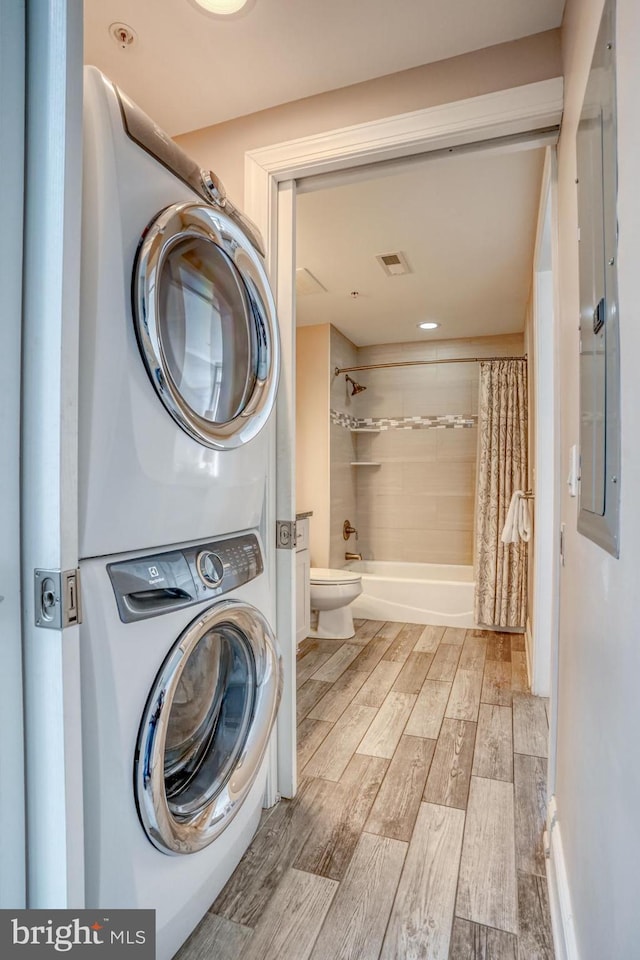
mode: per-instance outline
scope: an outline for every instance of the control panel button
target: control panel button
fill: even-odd
[[[207,550],[203,550],[198,555],[196,561],[196,565],[199,576],[206,585],[211,586],[217,586],[221,581],[224,574],[224,569],[223,562],[217,554]]]

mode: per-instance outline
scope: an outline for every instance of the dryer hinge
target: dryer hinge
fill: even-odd
[[[49,629],[58,629],[82,623],[80,592],[80,570],[74,569],[65,571],[37,569],[34,572],[34,592],[35,626]]]
[[[276,521],[276,548],[281,549],[294,550],[296,546],[297,533],[296,526],[296,520],[290,521]]]

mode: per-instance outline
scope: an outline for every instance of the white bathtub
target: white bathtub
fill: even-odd
[[[354,617],[368,619],[464,627],[470,628],[474,626],[473,611],[473,596],[474,588],[473,567],[464,565],[429,564],[363,560],[346,562],[345,569],[362,573],[363,592],[353,603],[351,607]]]

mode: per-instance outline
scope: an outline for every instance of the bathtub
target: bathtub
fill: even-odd
[[[351,609],[354,617],[368,619],[463,627],[474,627],[473,610],[474,579],[472,566],[363,560],[347,562],[343,568],[362,574],[363,593],[352,603]]]

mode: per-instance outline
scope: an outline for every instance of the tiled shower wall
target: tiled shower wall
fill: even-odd
[[[331,407],[359,421],[370,419],[382,427],[378,433],[351,433],[348,427],[331,423],[331,565],[342,566],[345,546],[352,550],[354,545],[336,541],[347,516],[359,530],[358,550],[367,559],[460,564],[472,564],[477,446],[477,403],[479,364],[455,363],[434,366],[394,368],[357,372],[353,376],[368,389],[346,401],[343,375],[332,383]],[[472,339],[369,346],[357,349],[336,332],[332,339],[332,365],[338,366],[424,359],[522,355],[523,334]],[[379,466],[347,467],[347,457],[353,449],[357,461],[375,461]],[[357,503],[356,520],[346,510],[354,512]]]
[[[354,527],[358,528],[356,497],[357,474],[351,463],[355,458],[353,436],[349,429],[336,423],[334,417],[330,419],[330,526],[329,563],[332,568],[341,568],[345,562],[345,551],[358,552],[360,547],[352,534],[348,542],[343,539],[342,532],[344,520],[348,519]],[[334,377],[334,368],[358,365],[358,348],[332,326],[330,332],[330,405],[332,410],[347,417],[353,417],[360,396],[351,397],[344,375]]]

